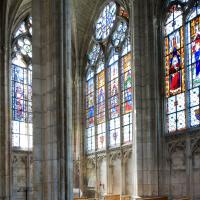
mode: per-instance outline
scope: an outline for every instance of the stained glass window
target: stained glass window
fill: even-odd
[[[128,13],[125,9],[115,2],[111,0],[104,8],[96,22],[95,27],[96,27],[93,39],[91,43],[91,48],[88,52],[87,61],[87,68],[89,73],[93,68],[92,75],[87,74],[86,79],[86,102],[90,93],[87,88],[90,80],[92,80],[92,95],[91,99],[93,100],[91,117],[87,115],[86,134],[86,149],[88,153],[96,151],[102,151],[111,148],[119,147],[121,145],[130,144],[132,140],[132,115],[133,105],[132,101],[133,97],[132,90],[132,78],[131,51],[130,38],[128,32]],[[86,114],[89,108],[87,102],[86,104]],[[90,118],[92,118],[91,123],[88,123]]]
[[[199,65],[200,51],[200,12],[199,1],[194,2],[192,9],[186,4],[192,1],[184,1],[182,7],[176,3],[171,6],[165,26],[165,78],[167,110],[168,132],[173,132],[200,125],[199,93],[200,79],[200,63]],[[185,13],[181,11],[186,9]],[[187,9],[191,9],[188,12]],[[184,14],[189,12],[189,14]],[[185,9],[183,7],[184,4]]]
[[[12,58],[11,75],[11,79],[12,109],[12,146],[18,148],[26,150],[32,148],[32,134],[33,130],[32,123],[32,19],[29,15],[18,27],[13,35],[12,48]]]

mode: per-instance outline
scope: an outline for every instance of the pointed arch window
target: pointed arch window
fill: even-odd
[[[165,80],[166,98],[167,106],[166,104],[167,120],[168,124],[167,128],[167,132],[171,133],[182,130],[199,126],[200,124],[200,109],[199,107],[200,103],[199,99],[200,75],[200,28],[200,12],[199,1],[191,1],[173,1],[168,13],[168,17],[165,24]]]
[[[32,121],[32,17],[28,15],[18,26],[14,32],[12,36],[11,69],[11,92],[12,124],[11,122],[12,130],[12,146],[19,149],[28,150],[32,149],[32,134],[33,130]]]
[[[95,23],[94,28],[95,26],[94,36],[91,42],[91,47],[88,51],[87,62],[86,89],[88,86],[88,73],[93,69],[93,74],[92,78],[93,82],[92,87],[94,92],[92,98],[93,104],[92,115],[92,128],[88,127],[88,117],[86,117],[86,129],[85,134],[86,149],[87,153],[106,150],[108,148],[113,148],[132,143],[132,123],[133,97],[132,93],[131,50],[128,22],[128,13],[124,8],[114,1],[110,1],[103,9]],[[86,101],[86,114],[88,109],[87,101],[88,97],[88,90],[87,88],[85,93]]]

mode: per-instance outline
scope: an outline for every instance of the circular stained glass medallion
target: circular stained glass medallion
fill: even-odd
[[[96,23],[95,30],[95,36],[96,40],[102,40],[106,39],[109,35],[112,28],[114,24],[114,22],[116,18],[116,12],[117,8],[116,3],[112,2],[110,2],[103,10],[100,15]]]

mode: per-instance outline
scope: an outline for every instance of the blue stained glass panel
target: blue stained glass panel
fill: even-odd
[[[102,87],[98,89],[97,98],[97,102],[98,104],[104,102],[105,100],[105,89],[106,88]]]
[[[89,108],[88,113],[88,118],[94,117],[94,106],[93,106]]]

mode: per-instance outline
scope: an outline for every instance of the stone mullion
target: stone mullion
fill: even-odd
[[[98,156],[96,150],[97,152],[97,141],[96,143],[97,139],[97,106],[96,102],[97,102],[96,100],[97,92],[96,88],[97,90],[97,82],[96,82],[98,74],[96,74],[96,70],[94,70],[95,75],[94,76],[94,119],[95,135],[95,159],[96,165],[95,165],[96,181],[96,188],[95,192],[96,190],[95,196],[98,198],[99,191],[98,190],[99,187],[98,186],[99,175],[98,174],[98,166],[97,162]]]
[[[186,42],[186,38],[187,34],[186,29],[187,24],[185,23],[186,21],[186,17],[187,16],[183,15],[183,37],[184,47],[183,45],[184,53],[184,71],[185,87],[185,93],[184,91],[185,95],[185,123],[186,127],[189,127],[189,105],[188,107],[189,103],[189,98],[186,97],[189,95],[189,90],[187,82],[186,84],[187,80],[187,75],[188,69],[186,69],[190,66],[187,65],[188,61],[187,56],[187,46],[188,44]],[[177,110],[176,113],[177,115]]]
[[[123,98],[121,85],[122,79],[121,81],[122,77],[121,79],[122,75],[121,73],[122,63],[121,65],[122,58],[121,53],[122,55],[121,51],[122,53],[122,48],[119,50],[121,50],[119,54],[118,67],[118,87],[119,102],[120,114],[119,112],[120,120],[120,146],[121,156],[123,152],[122,152],[123,136],[123,127],[122,129],[123,123],[122,106],[123,101],[122,97]],[[123,171],[124,171],[123,160],[124,159],[120,159],[121,165],[120,164],[121,170],[120,168],[121,174],[121,180],[120,185],[121,183],[120,190],[121,188],[120,194],[123,194],[125,192],[124,188],[125,190],[125,185],[123,184],[124,182],[123,180],[125,179]]]
[[[97,89],[98,91],[97,82],[98,74],[96,74],[96,70],[94,70],[95,74],[93,80],[94,78],[94,96],[93,94],[94,98],[94,122],[95,134],[94,138],[95,136],[95,153],[97,150],[97,105],[98,107],[96,99],[97,95]]]
[[[2,10],[5,9],[5,3],[1,2],[0,23],[0,36],[1,40],[0,45],[0,61],[1,71],[0,75],[1,89],[1,98],[0,102],[1,116],[0,125],[1,129],[0,140],[0,199],[6,199],[4,200],[10,199],[11,193],[11,187],[10,189],[11,181],[11,157],[12,157],[11,153],[11,149],[8,144],[10,143],[11,139],[10,129],[9,124],[10,118],[9,101],[9,95],[8,89],[9,65],[9,61],[8,55],[9,55],[7,46],[8,46],[10,42],[10,38],[8,38],[8,36],[10,34],[5,34],[6,23],[5,25],[5,18],[4,16],[6,12]],[[6,29],[8,33],[9,33],[9,29]]]
[[[108,71],[110,67],[111,66],[107,66],[108,64],[108,59],[105,59],[105,114],[106,130],[106,165],[107,181],[107,193],[109,193],[111,188],[110,173],[109,174],[110,167],[109,148],[110,140],[109,123],[109,116],[108,99],[108,83],[111,83],[109,82],[108,81]],[[106,58],[108,58],[107,55]]]
[[[123,123],[122,106],[123,101],[122,97],[123,97],[122,93],[121,82],[122,82],[121,77],[123,74],[121,74],[121,66],[122,68],[121,62],[122,64],[121,59],[122,61],[121,51],[119,55],[118,66],[118,86],[119,90],[118,88],[119,95],[118,93],[119,97],[119,102],[120,114],[119,112],[120,120],[120,147],[122,146],[123,142],[123,128],[122,130]],[[122,52],[122,49],[121,50]]]
[[[109,142],[110,144],[109,135],[110,137],[109,133],[110,135],[109,130],[109,115],[108,100],[108,81],[107,76],[108,70],[110,66],[107,67],[106,64],[105,65],[105,114],[106,130],[106,152],[108,152],[109,148]],[[108,63],[107,60],[104,62],[107,63]]]

